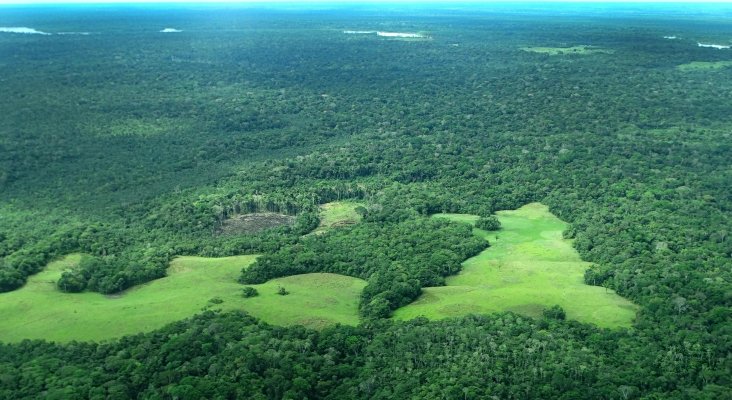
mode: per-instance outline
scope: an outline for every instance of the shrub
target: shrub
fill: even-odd
[[[475,226],[480,229],[490,231],[500,230],[501,226],[500,222],[496,216],[491,215],[484,217],[480,217],[477,221]]]
[[[551,307],[543,310],[543,313],[544,317],[548,319],[565,320],[566,316],[566,314],[562,307],[559,306],[559,305],[555,305]]]

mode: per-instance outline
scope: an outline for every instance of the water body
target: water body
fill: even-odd
[[[0,27],[0,32],[5,33],[9,33],[30,34],[51,35],[51,33],[43,32],[32,28],[24,27]]]
[[[707,48],[724,49],[729,49],[730,47],[730,45],[724,45],[712,44],[698,43],[698,46],[701,47]]]

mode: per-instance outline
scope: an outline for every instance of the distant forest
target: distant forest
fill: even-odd
[[[78,268],[61,276],[61,290],[112,294],[164,276],[172,258],[181,255],[219,256],[262,254],[240,280],[247,284],[304,272],[334,272],[369,280],[360,305],[361,325],[313,329],[270,326],[242,312],[207,312],[156,331],[102,343],[0,342],[0,399],[226,399],[356,399],[732,399],[732,67],[732,50],[700,47],[698,42],[732,45],[732,16],[607,13],[421,10],[382,12],[366,9],[321,11],[118,7],[0,7],[0,26],[27,26],[52,35],[0,33],[0,292],[14,291],[55,258],[78,251],[89,255]],[[509,312],[444,320],[398,322],[388,319],[393,310],[418,298],[422,287],[439,285],[488,244],[471,235],[466,225],[426,218],[438,212],[487,216],[538,201],[571,225],[563,234],[592,266],[585,274],[585,283],[610,288],[641,306],[632,329],[609,330],[565,319],[557,309],[536,320]],[[347,198],[364,202],[362,224],[304,239],[318,224],[318,205]],[[218,235],[223,222],[235,215],[267,211],[296,216],[294,224],[243,235]],[[528,51],[524,48],[567,48],[575,45],[604,50],[577,54]],[[367,34],[347,34],[347,30],[421,33],[421,38],[393,38]]]

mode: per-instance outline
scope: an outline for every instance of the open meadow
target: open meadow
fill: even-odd
[[[586,285],[583,281],[583,274],[590,264],[582,261],[571,245],[571,241],[562,238],[562,233],[567,224],[551,214],[546,206],[537,203],[533,203],[512,211],[499,211],[497,215],[502,225],[502,230],[491,232],[475,229],[474,233],[489,241],[491,246],[476,256],[465,261],[462,270],[458,275],[446,279],[447,286],[424,288],[422,296],[416,302],[395,311],[394,319],[411,319],[420,315],[435,319],[461,316],[466,314],[511,311],[534,317],[540,316],[544,308],[559,304],[566,312],[567,318],[611,328],[618,327],[629,327],[635,316],[636,305],[605,288]],[[464,214],[436,214],[434,218],[444,218],[474,224],[478,217]]]
[[[311,233],[316,234],[323,233],[329,229],[337,227],[351,225],[359,222],[363,218],[356,212],[356,208],[363,205],[363,203],[355,201],[337,201],[335,202],[326,203],[321,205],[319,214],[320,220],[320,225]]]
[[[259,293],[257,297],[245,298],[241,295],[243,286],[236,282],[242,268],[249,266],[257,257],[252,255],[218,258],[192,257],[177,257],[168,268],[168,276],[130,289],[118,295],[109,296],[91,292],[75,293],[63,293],[56,288],[56,282],[64,270],[75,267],[82,254],[73,254],[53,262],[42,272],[31,277],[23,288],[12,292],[0,294],[0,313],[4,320],[0,327],[0,341],[17,342],[26,339],[43,339],[62,342],[77,340],[102,340],[157,329],[171,322],[186,318],[206,309],[229,310],[244,310],[267,322],[279,325],[299,324],[316,328],[337,323],[356,325],[358,321],[358,299],[366,281],[336,274],[314,273],[275,279],[259,285],[252,285]],[[284,296],[277,294],[281,286],[290,293]]]
[[[465,2],[312,2],[244,1],[0,0],[0,399],[311,399],[732,400],[732,2],[651,1]]]
[[[732,67],[732,61],[715,61],[711,62],[699,61],[692,61],[692,62],[679,65],[677,69],[684,72],[703,71],[716,71]]]

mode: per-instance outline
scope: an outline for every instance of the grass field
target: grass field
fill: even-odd
[[[355,210],[357,207],[365,205],[363,203],[351,201],[338,201],[324,204],[320,206],[320,225],[312,233],[318,234],[326,231],[329,229],[340,226],[349,225],[357,223],[361,220],[361,216]]]
[[[501,311],[512,311],[531,316],[540,316],[543,308],[557,304],[564,308],[568,318],[590,323],[609,328],[630,326],[637,308],[633,303],[604,288],[584,285],[583,274],[590,264],[582,261],[569,240],[562,239],[562,232],[567,225],[548,211],[547,207],[535,202],[513,211],[501,211],[497,213],[503,229],[494,233],[475,229],[474,232],[490,241],[491,247],[464,262],[462,271],[457,275],[447,279],[447,286],[426,288],[422,296],[413,303],[397,310],[393,317],[397,319],[410,319],[422,315],[432,319],[460,316],[471,313],[487,313]],[[454,214],[441,214],[434,216],[473,224],[478,216]]]
[[[695,61],[677,66],[678,70],[686,72],[693,71],[709,71],[720,70],[726,68],[732,67],[732,61],[724,61],[708,62]]]
[[[62,271],[77,264],[82,255],[74,254],[52,263],[42,272],[31,277],[25,287],[12,292],[0,294],[0,341],[15,342],[25,339],[44,339],[63,342],[74,340],[101,340],[156,329],[170,322],[186,318],[204,309],[243,309],[267,322],[280,325],[300,324],[316,328],[337,323],[354,325],[358,323],[358,303],[360,294],[366,282],[359,279],[333,274],[306,274],[277,279],[258,285],[251,285],[258,290],[259,296],[248,298],[241,297],[242,286],[236,282],[242,268],[251,264],[257,256],[242,256],[222,258],[180,257],[171,262],[167,277],[139,286],[113,297],[90,292],[71,294],[59,292],[54,285]],[[277,295],[280,285],[291,293],[286,296]],[[214,297],[224,301],[220,305],[209,301]]]
[[[614,51],[585,45],[577,45],[579,46],[567,47],[521,47],[521,50],[538,53],[553,55],[559,55],[576,54],[585,55],[599,53],[610,54]]]

